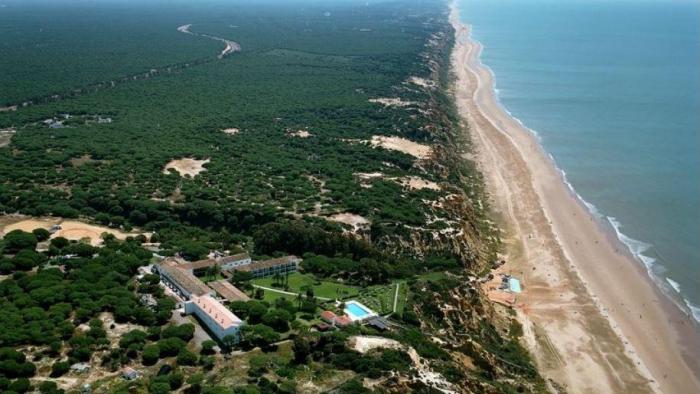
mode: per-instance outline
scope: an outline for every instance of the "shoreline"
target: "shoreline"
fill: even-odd
[[[700,335],[693,321],[682,313],[667,295],[663,294],[628,250],[605,224],[591,213],[587,203],[566,183],[565,175],[543,149],[537,137],[501,106],[494,90],[494,75],[479,60],[481,45],[469,38],[469,27],[460,24],[456,5],[452,4],[450,17],[456,36],[452,57],[453,71],[457,77],[455,88],[456,104],[462,117],[468,125],[477,155],[477,162],[484,175],[494,208],[507,232],[503,237],[508,257],[505,269],[522,278],[525,288],[515,307],[525,330],[525,340],[543,375],[572,392],[700,392],[698,360],[690,353],[700,345]]]

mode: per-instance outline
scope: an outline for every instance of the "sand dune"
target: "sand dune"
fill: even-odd
[[[168,174],[170,169],[174,169],[176,171],[182,176],[187,176],[194,177],[203,171],[205,171],[204,164],[209,163],[210,159],[199,160],[192,158],[183,158],[181,159],[175,159],[166,164],[163,170],[163,174]]]
[[[392,136],[389,137],[385,136],[373,136],[370,142],[371,146],[380,146],[386,149],[399,151],[415,157],[419,159],[427,159],[432,153],[432,148],[426,145],[423,145],[400,137]]]

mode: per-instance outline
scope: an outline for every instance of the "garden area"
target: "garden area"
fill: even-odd
[[[384,285],[372,286],[362,290],[360,295],[356,299],[376,312],[382,315],[388,314],[394,312],[402,315],[405,306],[408,293],[408,285],[402,281],[398,281],[393,283]],[[396,310],[393,309],[396,298]],[[398,285],[398,294],[397,292]]]
[[[313,296],[323,301],[339,299],[345,299],[358,296],[360,288],[331,281],[317,279],[311,274],[293,273],[286,276],[276,276],[254,279],[249,282],[253,285],[266,288],[279,290],[281,296],[289,295],[280,292],[299,293],[306,295],[309,289],[313,292]],[[265,294],[273,293],[275,292],[266,289]]]

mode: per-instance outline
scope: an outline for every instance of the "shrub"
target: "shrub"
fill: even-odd
[[[182,339],[173,337],[174,338],[168,338],[162,339],[158,341],[158,347],[160,350],[160,356],[165,357],[176,356],[184,347],[185,349],[186,343]]]
[[[179,352],[177,356],[177,363],[180,365],[187,365],[191,366],[196,364],[197,360],[197,356],[196,355],[185,348],[182,348]]]
[[[38,241],[40,242],[49,239],[50,235],[49,231],[43,228],[37,228],[32,231],[32,232],[37,240]]]
[[[70,364],[67,362],[62,361],[58,361],[53,364],[50,376],[56,378],[54,377],[59,377],[63,375],[69,371],[70,369]]]
[[[147,345],[143,348],[142,357],[142,361],[144,365],[152,365],[156,363],[160,357],[160,350],[158,345],[152,344],[151,345]]]
[[[177,326],[170,326],[164,329],[161,334],[161,338],[178,338],[186,342],[190,341],[194,335],[195,328],[193,324],[188,323]]]
[[[5,247],[5,252],[14,254],[21,250],[25,249],[34,250],[37,244],[37,239],[34,234],[25,232],[20,230],[14,230],[4,235]]]

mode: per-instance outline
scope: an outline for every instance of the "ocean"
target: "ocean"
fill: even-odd
[[[653,280],[682,308],[700,322],[700,2],[696,0],[586,0],[458,0],[461,21],[472,26],[472,37],[483,44],[482,62],[494,72],[499,100],[506,109],[537,135],[546,151],[550,153],[570,184],[594,215],[602,219],[647,269]]]

